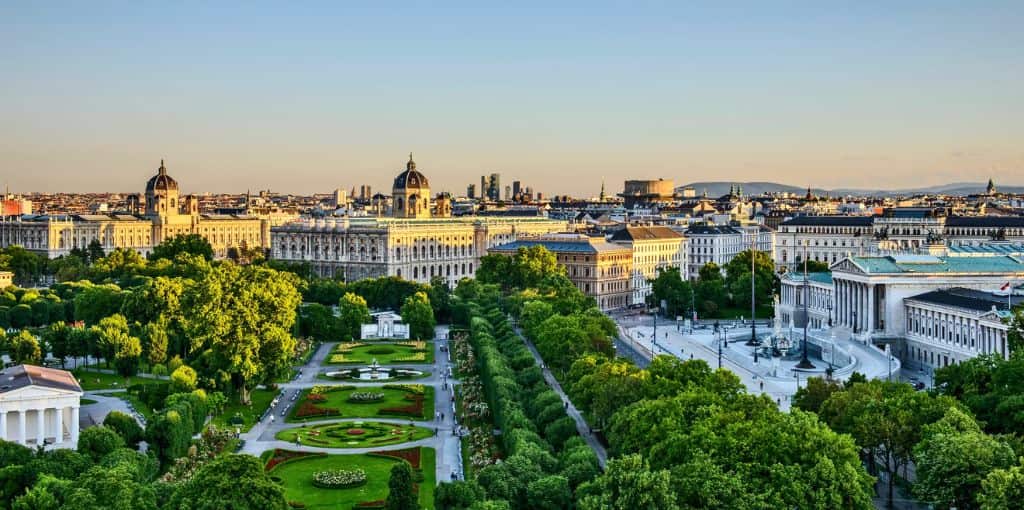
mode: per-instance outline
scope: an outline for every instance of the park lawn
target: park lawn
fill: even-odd
[[[358,343],[340,343],[335,349],[324,361],[323,365],[340,365],[357,364],[370,365],[374,359],[381,365],[402,364],[429,364],[434,362],[433,344],[423,341],[410,341],[397,343],[374,343],[370,344]]]
[[[78,370],[73,373],[84,391],[98,390],[119,389],[125,389],[132,384],[139,382],[154,382],[150,379],[137,377],[131,377],[127,379],[119,375],[99,372]]]
[[[348,510],[358,503],[386,499],[388,492],[388,483],[391,468],[401,460],[371,455],[361,454],[359,455],[339,455],[313,456],[280,464],[268,473],[277,482],[284,488],[286,500],[290,502],[301,502],[309,510]],[[331,470],[363,469],[367,476],[367,483],[361,486],[347,489],[321,489],[311,485],[314,472]],[[419,503],[423,509],[433,509],[433,493],[436,482],[435,451],[429,448],[421,448],[421,468],[424,480],[419,485]],[[260,459],[269,458],[264,452]]]
[[[296,427],[283,430],[277,433],[276,439],[294,443],[297,435],[300,439],[302,445],[310,446],[336,448],[370,448],[420,440],[434,435],[434,431],[423,427],[417,427],[406,424],[399,424],[368,421],[351,421],[340,423]],[[362,431],[350,435],[348,431]]]
[[[247,406],[239,403],[236,396],[231,397],[223,412],[213,417],[210,423],[215,425],[219,428],[232,428],[236,427],[230,423],[231,418],[238,412],[243,420],[243,424],[239,426],[243,433],[249,431],[268,408],[278,392],[262,388],[258,388],[251,391],[250,395],[251,399],[251,404]]]
[[[135,409],[137,411],[144,416],[147,422],[151,419],[154,413],[152,409],[135,394],[125,392],[113,395],[131,404]]]
[[[411,406],[414,402],[404,397],[413,393],[405,390],[386,387],[369,387],[335,386],[325,393],[326,401],[313,403],[316,407],[326,409],[338,409],[338,414],[298,417],[297,413],[307,399],[311,390],[307,389],[302,392],[286,418],[288,423],[341,418],[366,418],[385,417],[398,419],[425,420],[433,418],[434,412],[434,388],[429,386],[423,386],[423,413],[418,416],[399,414],[380,413],[382,409]],[[359,403],[348,402],[349,395],[358,392],[384,393],[384,399],[375,402]]]

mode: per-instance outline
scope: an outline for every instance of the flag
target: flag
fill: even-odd
[[[999,291],[1005,291],[1010,287],[1011,283],[1011,282],[1008,281],[1000,287]]]

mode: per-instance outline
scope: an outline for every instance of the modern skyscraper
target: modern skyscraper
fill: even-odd
[[[500,174],[496,173],[490,174],[488,193],[488,197],[492,200],[497,201],[501,199],[501,195]]]
[[[467,197],[471,199],[477,198],[475,196],[475,184],[471,184],[467,186]]]

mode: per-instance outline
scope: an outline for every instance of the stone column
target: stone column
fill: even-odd
[[[36,410],[37,418],[37,445],[41,445],[45,444],[45,408],[41,408]]]
[[[26,442],[25,411],[21,410],[17,410],[18,424],[18,442],[24,445]]]
[[[0,410],[0,440],[8,440],[7,435],[7,410]]]
[[[868,307],[867,320],[867,327],[866,331],[870,332],[875,330],[875,318],[876,310],[874,296],[875,289],[873,285],[866,285],[867,307]]]
[[[55,415],[55,440],[54,444],[58,445],[63,443],[63,418],[64,408],[57,408]]]
[[[79,438],[79,406],[73,406],[71,408],[70,427],[69,425],[70,437],[70,441],[76,446]]]

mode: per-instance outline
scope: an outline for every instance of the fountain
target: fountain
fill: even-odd
[[[326,372],[324,375],[329,378],[338,379],[379,380],[387,380],[395,378],[416,378],[424,375],[424,372],[419,370],[399,368],[382,368],[376,358],[373,358],[371,364],[366,367],[337,371]]]

